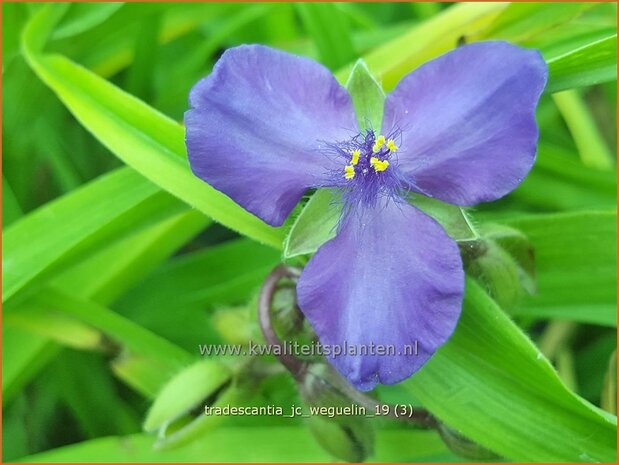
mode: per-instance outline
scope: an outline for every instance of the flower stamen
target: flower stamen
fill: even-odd
[[[385,143],[386,139],[384,135],[381,135],[377,137],[375,142],[372,148],[372,151],[375,153],[379,152],[382,147]]]
[[[351,161],[351,165],[355,166],[358,164],[361,153],[361,151],[357,149],[355,150],[353,150],[351,154],[352,156]]]
[[[387,160],[381,160],[376,157],[371,157],[370,162],[371,166],[373,167],[376,172],[382,172],[386,170],[389,165],[389,161]]]
[[[355,174],[355,170],[353,165],[346,165],[344,169],[345,174],[344,175],[345,179],[350,180],[354,178]]]
[[[398,150],[399,148],[395,143],[393,139],[389,139],[387,142],[387,148],[392,152],[394,152]]]

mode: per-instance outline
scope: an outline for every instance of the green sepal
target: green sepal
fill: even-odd
[[[381,129],[384,108],[385,94],[380,84],[370,72],[365,62],[360,58],[355,64],[346,83],[346,87],[351,95],[357,118],[360,130],[371,129],[378,133]]]

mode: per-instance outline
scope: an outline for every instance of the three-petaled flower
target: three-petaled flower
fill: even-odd
[[[190,96],[191,109],[185,115],[189,161],[195,174],[271,225],[280,226],[309,188],[324,187],[340,189],[345,209],[335,238],[324,244],[307,264],[297,285],[298,303],[323,344],[362,348],[384,346],[389,355],[359,351],[329,358],[334,365],[358,390],[371,390],[377,383],[396,384],[418,370],[451,335],[460,315],[464,290],[464,273],[458,247],[435,220],[405,201],[408,193],[418,193],[463,207],[497,199],[512,191],[525,177],[534,163],[538,133],[534,112],[547,79],[547,66],[538,52],[497,41],[475,43],[457,48],[409,73],[386,98],[381,132],[359,130],[351,97],[326,68],[314,61],[258,45],[239,46],[225,52],[210,75],[195,85]]]

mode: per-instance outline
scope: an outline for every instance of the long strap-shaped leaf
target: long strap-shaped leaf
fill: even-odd
[[[168,256],[209,223],[208,218],[196,211],[189,210],[146,228],[139,232],[118,240],[65,271],[57,275],[53,281],[54,286],[76,297],[106,305],[144,276],[159,262]],[[91,328],[75,320],[68,320],[64,315],[45,313],[44,320],[33,313],[24,313],[22,308],[16,309],[9,304],[4,307],[5,315],[3,322],[6,335],[3,341],[3,367],[2,400],[5,407],[13,396],[53,358],[58,351],[55,341],[84,348],[90,343],[98,345],[101,341],[92,339]],[[114,370],[121,371],[120,376],[126,380],[129,373],[133,375],[130,382],[139,377],[139,387],[153,384],[151,373],[152,360],[135,354],[114,362]],[[153,380],[165,379],[165,372]],[[254,242],[246,241],[256,247],[262,247]],[[147,390],[152,396],[156,389]],[[135,369],[138,363],[143,370]]]
[[[41,49],[50,30],[63,13],[64,7],[56,5],[47,5],[37,12],[26,27],[22,38],[24,55],[34,71],[58,96],[79,121],[100,141],[124,162],[160,187],[200,210],[214,220],[244,235],[263,243],[281,248],[283,236],[281,229],[272,228],[196,177],[191,173],[186,157],[183,128],[177,123],[93,73],[62,56],[42,54]]]
[[[2,301],[6,302],[19,291],[68,266],[93,250],[125,235],[177,214],[187,209],[184,204],[155,186],[128,168],[124,167],[99,178],[68,194],[43,206],[12,224],[3,234],[3,283]]]
[[[153,449],[153,436],[142,434],[114,437],[100,438],[66,446],[21,458],[20,462],[28,463],[77,462],[87,462],[95,457],[102,462],[123,463],[145,462],[150,463],[190,463],[199,460],[208,460],[212,462],[259,463],[333,462],[333,458],[318,444],[305,428],[291,424],[282,426],[225,426],[214,429],[202,438],[185,447],[162,451]],[[446,452],[444,447],[437,435],[429,431],[416,431],[409,429],[384,429],[376,432],[377,452],[373,459],[382,463],[454,460],[455,456]]]
[[[474,281],[468,280],[462,316],[455,333],[422,370],[403,385],[439,418],[480,444],[510,459],[518,461],[560,462],[616,462],[616,418],[593,406],[567,389],[545,357]]]
[[[615,80],[617,76],[617,33],[603,39],[595,41],[581,47],[548,60],[550,76],[547,92],[557,92],[572,88],[582,87]]]

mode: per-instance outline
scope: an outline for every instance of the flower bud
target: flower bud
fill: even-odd
[[[212,402],[214,398],[220,398],[230,391],[231,373],[227,367],[219,363],[211,361],[201,361],[187,367],[172,378],[163,388],[157,396],[147,415],[143,428],[147,432],[158,432],[158,440],[155,446],[159,448],[177,446],[196,438],[216,417],[208,417],[201,415],[204,404],[208,401]],[[199,411],[200,415],[196,419],[193,411]]]
[[[323,448],[336,457],[349,462],[362,462],[373,453],[374,439],[374,433],[372,427],[365,417],[366,410],[364,406],[354,400],[356,390],[328,364],[311,363],[303,374],[299,382],[300,393],[305,403],[310,409],[310,415],[307,421],[310,429],[315,438]]]
[[[365,461],[368,456],[372,454],[373,444],[373,431],[367,421],[359,419],[355,424],[347,425],[343,425],[330,419],[318,416],[311,416],[307,421],[308,426],[314,437],[323,448],[335,457],[348,462],[359,463]]]
[[[233,344],[246,344],[252,337],[252,324],[249,311],[246,306],[239,306],[237,307],[221,307],[213,314],[212,319],[213,325],[219,334],[226,343]]]
[[[525,294],[535,292],[534,273],[534,264],[532,248],[526,237],[520,232],[504,226],[486,225],[480,239],[459,243],[466,272],[478,279],[481,283],[501,307],[508,309],[516,306]]]

